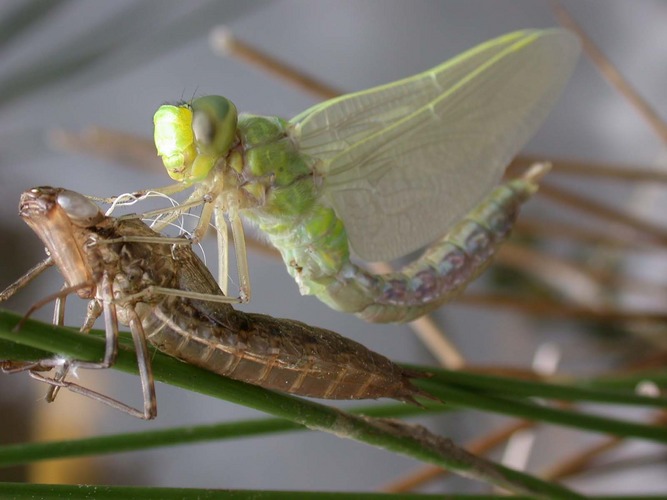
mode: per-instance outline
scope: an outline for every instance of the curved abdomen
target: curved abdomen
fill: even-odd
[[[523,176],[499,186],[444,237],[430,246],[419,259],[395,273],[383,274],[373,274],[349,262],[341,269],[333,283],[320,295],[320,299],[336,309],[354,313],[365,320],[375,322],[404,322],[413,320],[439,307],[456,296],[489,265],[499,246],[508,237],[521,205],[538,189],[537,182],[550,168],[546,163],[535,166]]]

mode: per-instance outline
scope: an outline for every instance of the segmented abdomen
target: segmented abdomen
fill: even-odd
[[[440,240],[431,245],[419,259],[395,273],[383,274],[374,274],[350,262],[346,263],[333,281],[318,297],[335,309],[353,313],[366,320],[374,322],[401,322],[410,321],[439,307],[462,292],[468,283],[478,276],[490,263],[499,246],[508,237],[521,205],[538,189],[537,182],[551,167],[547,164],[538,164],[522,177],[508,182],[498,187],[462,221]]]
[[[267,388],[304,396],[331,399],[362,399],[386,397],[413,402],[416,395],[433,398],[411,384],[410,378],[421,375],[404,370],[386,358],[349,339],[327,330],[314,327],[295,321],[225,309],[224,314],[205,317],[187,299],[171,298],[156,308],[144,322],[148,340],[161,350],[177,358],[222,375]]]

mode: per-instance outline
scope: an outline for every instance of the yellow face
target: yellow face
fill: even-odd
[[[226,156],[235,138],[237,121],[237,111],[232,102],[221,96],[208,96],[194,100],[190,105],[162,105],[154,115],[154,139],[158,154],[162,159],[166,169],[171,178],[179,182],[192,183],[203,180],[220,159]]]

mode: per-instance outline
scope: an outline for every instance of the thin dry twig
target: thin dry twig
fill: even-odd
[[[543,182],[540,187],[540,194],[556,203],[607,221],[617,225],[622,229],[634,232],[635,237],[643,241],[651,241],[662,246],[667,246],[667,230],[614,208],[610,207],[586,197],[576,194],[567,189]]]
[[[523,297],[515,297],[494,293],[477,293],[465,294],[457,299],[458,304],[487,308],[492,307],[507,309],[512,309],[537,316],[585,320],[600,322],[656,322],[663,323],[667,322],[667,312],[657,311],[624,310],[613,307],[599,307],[594,310],[586,307],[544,299],[530,299]]]
[[[643,296],[655,303],[667,302],[667,289],[664,285],[621,274],[618,270],[605,267],[599,269],[588,265],[584,262],[572,261],[550,255],[543,251],[528,246],[507,242],[500,249],[496,258],[496,263],[520,270],[540,280],[547,285],[555,292],[571,301],[596,309],[610,304],[610,298],[620,293],[630,293]]]
[[[115,162],[162,172],[164,168],[152,141],[135,135],[102,127],[90,126],[77,133],[61,129],[52,130],[48,137],[51,147],[59,151],[83,153],[100,158],[104,158]]]
[[[667,144],[667,125],[653,109],[648,102],[644,100],[613,64],[594,43],[582,28],[559,2],[555,0],[551,0],[551,8],[561,25],[573,31],[580,37],[584,51],[588,56],[603,76],[643,117],[665,144]]]
[[[666,252],[667,248],[658,246],[652,241],[640,241],[632,237],[631,231],[614,231],[610,226],[580,227],[551,219],[546,220],[533,218],[528,215],[519,218],[514,227],[513,234],[520,237],[534,237],[544,240],[567,240],[596,247],[604,247],[610,249],[643,251],[644,252]]]
[[[604,179],[604,180],[624,182],[640,182],[658,184],[667,184],[667,172],[662,171],[637,165],[613,165],[588,161],[558,158],[554,158],[549,160],[552,165],[552,173]],[[536,163],[544,161],[544,157],[523,154],[515,158],[508,167],[507,171],[510,176],[514,176]]]
[[[603,304],[602,297],[603,291],[588,267],[582,264],[569,262],[563,259],[549,255],[543,252],[525,245],[520,245],[508,241],[499,249],[495,262],[526,273],[540,280],[545,283],[558,294],[567,297],[573,301],[584,304],[588,307],[594,308]]]
[[[271,57],[249,44],[234,37],[226,27],[219,27],[211,32],[210,39],[210,44],[214,52],[236,58],[260,69],[281,80],[285,81],[291,85],[309,93],[318,98],[329,99],[339,96],[342,92],[329,86],[314,78],[307,75],[283,62]]]
[[[430,315],[425,315],[409,323],[408,324],[421,341],[429,350],[437,360],[441,366],[451,369],[458,369],[463,368],[466,364],[465,358],[455,346],[448,338],[442,329],[435,322]]]

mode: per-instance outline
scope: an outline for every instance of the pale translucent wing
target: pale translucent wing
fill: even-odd
[[[294,118],[292,135],[300,150],[321,160],[316,170],[322,174],[322,195],[344,222],[352,248],[365,260],[390,260],[406,254],[439,238],[487,195],[501,176],[505,167],[536,131],[563,88],[575,64],[579,51],[578,39],[564,29],[515,32],[485,43],[429,71],[404,80],[322,103]]]
[[[356,143],[364,140],[412,114],[432,102],[475,70],[507,48],[533,34],[533,30],[511,33],[484,43],[428,71],[391,83],[332,99],[313,106],[290,120],[296,127],[295,134],[301,147],[308,153],[321,159],[329,159],[341,153]]]

